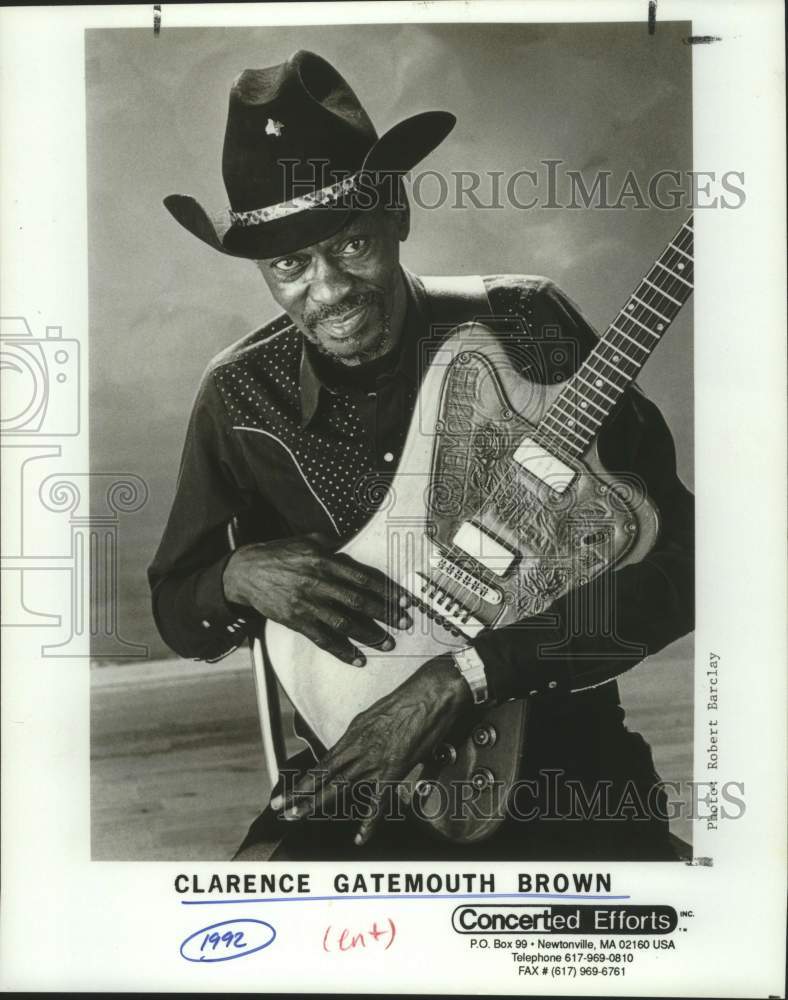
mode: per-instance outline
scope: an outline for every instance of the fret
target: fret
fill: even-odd
[[[564,386],[540,421],[535,433],[547,439],[547,447],[581,456],[624,391],[632,382],[672,321],[671,312],[675,315],[692,292],[692,228],[691,220],[680,228],[644,277],[606,332],[578,370]],[[663,297],[654,306],[647,300],[650,289]],[[670,278],[677,279],[679,284],[671,287],[672,293],[660,288],[660,281],[670,285]],[[632,314],[637,306],[645,310],[642,319]],[[639,331],[645,331],[652,339],[645,343],[641,340]],[[641,352],[640,356],[635,354],[630,344]],[[623,329],[628,320],[633,329]],[[689,239],[682,235],[685,230],[690,233]]]
[[[679,274],[674,271],[659,261],[655,261],[655,265],[661,268],[668,273],[673,277],[687,285],[691,288],[693,287],[692,283],[688,281]]]
[[[555,430],[554,433],[572,447],[577,447],[577,445],[565,438],[561,432],[562,431],[571,434],[581,442],[585,444],[586,438],[578,434],[570,428],[557,421],[556,417],[549,413],[545,415],[545,420],[549,420],[553,422],[553,424],[557,423],[560,430]]]
[[[634,294],[630,297],[642,306],[648,309],[656,315],[667,324],[671,323],[673,321],[658,311],[651,305],[640,299],[637,295]]]
[[[577,373],[577,377],[584,382],[597,393],[614,405],[617,401],[606,394],[600,387],[595,384],[591,384],[583,375],[583,371],[582,369]],[[596,378],[595,382],[604,380],[600,378]],[[619,388],[610,383],[615,389]]]
[[[631,374],[624,371],[616,365],[614,361],[605,357],[603,360],[605,364],[612,368],[616,371],[626,379],[628,380],[632,377]]]
[[[544,417],[538,426],[535,436],[536,439],[543,438],[546,436],[552,437],[557,441],[564,444],[569,450],[571,454],[578,455],[582,454],[582,449],[579,449],[578,446],[566,441],[556,432],[550,428],[545,426]],[[559,443],[558,451],[560,452],[561,448]]]
[[[683,304],[678,300],[674,298],[669,294],[648,279],[644,277],[643,282],[647,284],[669,300],[679,307]]]
[[[619,375],[617,378],[611,366],[604,368],[600,367],[607,364],[601,357],[595,356],[591,356],[584,366],[591,375],[596,379],[601,379],[616,392],[621,392],[630,380],[631,376],[627,375]],[[596,391],[600,391],[599,387],[595,386]]]
[[[659,339],[659,334],[652,330],[647,326],[637,319],[630,313],[624,313],[620,315],[622,315],[628,320],[632,321],[643,329],[651,335],[658,339]]]
[[[694,262],[694,258],[689,254],[672,242],[669,242],[668,246],[669,246],[674,250],[681,254],[689,260]]]
[[[545,420],[551,420],[582,441],[586,441],[591,439],[597,431],[596,427],[590,427],[583,423],[583,421],[571,416],[564,410],[558,410],[553,414],[552,407],[545,416]],[[578,426],[583,433],[579,434],[575,429]]]
[[[603,420],[607,413],[605,409],[587,397],[582,395],[579,387],[575,384],[573,379],[573,382],[569,383],[566,391],[570,390],[582,399],[577,405],[583,412],[587,412],[586,406],[592,406],[603,414]],[[556,401],[557,402],[563,397],[563,392]],[[588,416],[594,416],[590,414]],[[596,421],[600,423],[601,421]]]
[[[601,420],[590,413],[585,409],[578,408],[569,410],[562,408],[562,413],[568,416],[579,425],[591,433],[595,433],[596,429],[601,423]],[[564,407],[571,404],[560,395],[555,402],[558,407]],[[584,427],[584,421],[580,419],[581,415],[594,423],[596,427]]]
[[[589,371],[598,381],[600,379],[616,390],[620,392],[622,388],[612,376],[610,376],[599,369],[593,366],[599,364],[607,364],[598,352],[594,352],[589,357],[583,367]],[[629,376],[625,376],[625,380],[629,381]],[[600,347],[605,345],[600,344]]]
[[[590,433],[587,428],[583,429],[587,432],[584,434],[579,433],[572,428],[563,423],[556,417],[552,415],[548,415],[548,417],[559,430],[572,435],[580,444],[584,448],[590,438]],[[572,446],[576,447],[579,445],[574,445]]]
[[[618,334],[633,343],[648,355],[650,349],[646,347],[629,334],[621,330],[613,324],[609,327]]]

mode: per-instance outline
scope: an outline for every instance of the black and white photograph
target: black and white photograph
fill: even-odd
[[[101,469],[111,457],[150,484],[150,502],[119,536],[118,606],[126,640],[153,650],[141,667],[101,658],[93,677],[93,856],[112,860],[406,858],[675,860],[690,855],[694,551],[692,396],[693,197],[690,26],[678,21],[651,38],[641,25],[397,25],[179,32],[161,48],[148,31],[88,31],[86,44],[91,334],[91,460]]]

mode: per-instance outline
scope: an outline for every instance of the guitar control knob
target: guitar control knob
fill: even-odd
[[[457,751],[451,744],[443,742],[437,745],[433,752],[433,757],[435,762],[443,766],[455,763],[457,758]]]
[[[494,727],[490,725],[480,725],[475,727],[472,733],[472,741],[478,747],[485,747],[489,748],[495,745],[497,738],[497,733]]]
[[[494,780],[494,774],[487,768],[480,768],[473,773],[471,777],[471,782],[474,788],[480,791],[484,790],[493,784]]]
[[[425,799],[430,795],[433,790],[433,783],[424,779],[419,779],[414,786],[414,794],[421,799]]]

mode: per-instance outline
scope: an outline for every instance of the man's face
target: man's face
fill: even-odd
[[[333,359],[349,365],[357,365],[381,356],[395,345],[403,322],[405,306],[405,292],[399,267],[399,242],[407,237],[407,218],[405,213],[376,209],[360,214],[336,235],[302,250],[257,262],[274,299],[289,315],[303,335],[321,351]]]

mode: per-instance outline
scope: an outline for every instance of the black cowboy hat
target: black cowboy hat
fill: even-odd
[[[179,223],[217,251],[237,257],[260,259],[292,252],[327,238],[341,230],[353,213],[376,203],[375,194],[391,188],[391,179],[410,170],[446,137],[457,121],[451,113],[440,111],[423,112],[406,119],[379,136],[351,87],[330,63],[312,52],[299,50],[284,63],[265,69],[243,71],[231,87],[221,171],[231,207],[211,217],[191,196],[171,195],[164,199],[165,206]]]

